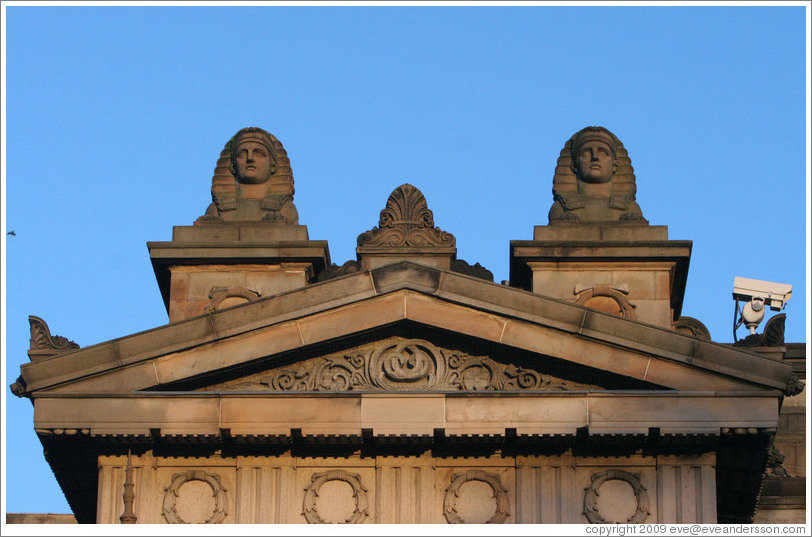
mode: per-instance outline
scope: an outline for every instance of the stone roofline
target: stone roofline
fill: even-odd
[[[455,332],[466,333],[499,343],[548,354],[560,338],[580,342],[571,349],[571,359],[585,363],[593,358],[576,353],[598,351],[631,353],[648,374],[649,362],[654,358],[663,367],[679,366],[712,374],[717,380],[730,382],[713,388],[722,390],[745,386],[784,390],[792,373],[792,366],[746,350],[708,341],[645,323],[602,313],[577,305],[453,272],[406,261],[371,270],[362,271],[275,295],[77,350],[72,350],[20,366],[27,394],[97,377],[126,368],[131,376],[139,366],[153,380],[141,379],[142,387],[132,377],[121,389],[142,389],[156,384],[157,380],[145,367],[149,361],[163,357],[164,361],[206,344],[233,341],[235,337],[272,329],[281,334],[285,331],[297,330],[289,346],[295,348],[349,335],[328,324],[316,326],[318,315],[341,314],[347,307],[372,300],[383,313],[373,320],[359,317],[355,320],[358,331],[404,320],[427,323]],[[465,327],[463,318],[421,317],[420,309],[440,308],[450,314],[470,315],[477,326]],[[591,365],[638,377],[642,374],[635,368],[627,370],[609,360]],[[257,351],[268,355],[285,349],[274,345]],[[543,342],[527,340],[531,336],[548,338]],[[313,325],[310,333],[306,324]]]

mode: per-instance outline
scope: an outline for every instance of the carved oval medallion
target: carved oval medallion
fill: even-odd
[[[584,501],[584,514],[590,523],[596,524],[619,523],[643,523],[649,515],[649,499],[645,488],[637,475],[618,469],[610,469],[602,472],[591,475],[591,484],[585,488]],[[634,510],[626,520],[610,521],[605,517],[611,514],[599,512],[598,501],[601,487],[609,481],[619,481],[627,484],[636,501],[636,506],[630,506],[629,511]],[[623,496],[623,489],[613,491],[605,491],[610,496],[617,498]],[[623,519],[625,513],[618,518]]]
[[[171,524],[198,523],[214,524],[222,522],[226,516],[226,489],[221,485],[219,477],[201,470],[190,470],[184,473],[175,474],[169,486],[164,489],[165,493],[162,513],[167,522]],[[180,515],[179,510],[188,517],[198,507],[206,502],[201,501],[201,488],[206,494],[207,491],[199,485],[208,486],[214,500],[211,513],[206,512],[199,515],[201,520],[186,520]]]
[[[421,340],[408,340],[379,346],[373,353],[370,362],[370,378],[375,385],[388,390],[423,390],[433,388],[445,375],[445,363],[439,350],[429,343]]]
[[[448,523],[455,524],[468,523],[461,515],[465,509],[458,503],[461,499],[461,489],[467,482],[481,482],[487,484],[490,488],[492,493],[491,500],[493,504],[493,515],[483,523],[494,524],[504,523],[509,515],[507,491],[503,486],[498,476],[481,470],[468,470],[468,471],[454,475],[449,486],[446,490],[444,500],[444,515]],[[476,496],[482,496],[481,492]]]
[[[355,501],[354,509],[342,523],[355,524],[362,523],[368,515],[367,511],[368,505],[366,490],[361,483],[359,475],[340,470],[333,470],[325,472],[312,474],[311,483],[306,489],[303,504],[303,515],[309,524],[323,524],[328,523],[318,513],[316,500],[325,483],[338,481],[348,484],[352,490],[352,496]]]

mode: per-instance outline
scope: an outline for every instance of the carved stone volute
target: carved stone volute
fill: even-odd
[[[78,344],[64,337],[56,335],[52,336],[48,327],[44,320],[35,316],[29,316],[30,332],[30,349],[28,353],[30,360],[35,360],[45,358],[80,348]]]

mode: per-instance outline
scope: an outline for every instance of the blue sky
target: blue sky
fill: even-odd
[[[298,212],[312,239],[328,241],[333,263],[354,259],[356,236],[374,226],[391,190],[407,181],[424,192],[437,226],[456,235],[459,258],[490,268],[497,282],[508,278],[509,241],[532,239],[534,225],[546,225],[556,158],[569,136],[587,125],[605,125],[625,144],[636,173],[639,205],[652,225],[668,225],[670,239],[694,241],[683,312],[704,322],[715,341],[732,342],[732,286],[735,275],[794,285],[787,308],[786,341],[808,341],[808,109],[807,8],[797,5],[780,7],[615,7],[485,6],[425,7],[89,7],[5,6],[4,302],[4,505],[7,512],[70,512],[33,431],[32,404],[9,393],[29,346],[28,314],[44,318],[53,332],[87,346],[166,324],[167,318],[144,243],[170,240],[173,225],[190,225],[208,206],[212,173],[222,145],[239,129],[253,124],[280,138],[293,164]]]

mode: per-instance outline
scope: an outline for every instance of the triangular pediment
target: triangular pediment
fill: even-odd
[[[390,337],[421,340],[433,345],[444,365],[457,352],[463,352],[470,370],[466,381],[444,378],[437,390],[476,390],[489,365],[500,371],[493,385],[512,386],[501,376],[521,370],[542,374],[542,386],[605,386],[609,389],[668,389],[694,391],[715,391],[784,389],[791,376],[790,366],[748,352],[478,279],[412,263],[404,262],[339,278],[120,339],[27,364],[22,371],[29,393],[40,390],[94,393],[176,389],[201,389],[211,385],[229,389],[236,381],[262,384],[263,375],[279,374],[292,364],[310,370],[343,360],[346,349],[361,347],[368,361],[376,358],[375,349]],[[459,340],[499,350],[484,352],[458,345]],[[426,335],[431,333],[444,333],[442,342]],[[376,386],[369,374],[363,381]]]

